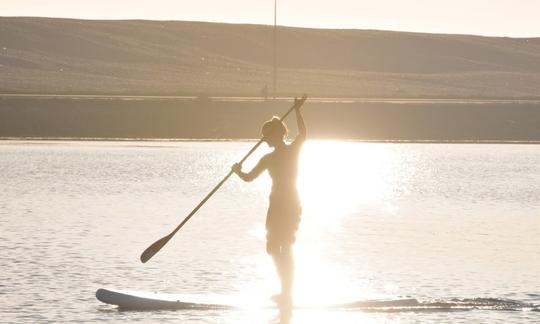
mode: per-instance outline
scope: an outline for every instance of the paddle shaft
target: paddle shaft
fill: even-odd
[[[228,179],[234,172],[231,170],[204,198],[183,220],[171,233],[164,237],[154,243],[143,252],[140,259],[144,263],[152,257],[186,224],[189,220],[206,202]],[[264,140],[262,137],[241,160],[238,164],[242,164],[263,142]],[[283,121],[297,106],[300,107],[303,103],[306,98],[305,96],[299,101],[295,101],[295,103],[281,118]]]

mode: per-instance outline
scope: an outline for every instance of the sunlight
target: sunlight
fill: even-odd
[[[300,159],[298,185],[302,203],[302,220],[297,235],[297,242],[294,247],[296,272],[294,294],[294,300],[297,305],[325,305],[385,297],[370,290],[369,275],[362,269],[352,269],[336,261],[335,256],[340,254],[343,243],[340,238],[347,227],[347,218],[357,217],[358,210],[376,208],[387,209],[392,207],[391,203],[396,184],[396,170],[402,164],[400,152],[388,144],[335,141],[307,141],[303,148]],[[243,261],[255,266],[257,275],[261,280],[257,286],[243,287],[239,289],[254,302],[253,296],[260,295],[260,291],[279,292],[279,281],[270,257],[262,253],[255,256],[251,256]],[[255,184],[262,195],[266,195],[271,184],[270,178],[266,176]],[[265,241],[265,230],[263,224],[251,230],[249,234],[261,241]]]
[[[388,157],[391,152],[384,146],[379,144],[336,141],[310,141],[304,146],[301,157],[298,186],[302,201],[304,214],[328,225],[337,222],[346,213],[354,209],[359,203],[375,203],[380,200],[387,189],[385,176],[389,170]]]
[[[355,278],[362,272],[358,269],[348,269],[325,256],[329,253],[334,255],[340,252],[335,245],[339,242],[341,227],[346,225],[346,220],[361,204],[370,205],[385,205],[382,201],[390,195],[392,180],[392,160],[394,152],[386,145],[366,143],[335,141],[311,141],[306,143],[301,156],[298,186],[301,196],[303,209],[302,222],[295,251],[297,276],[295,283],[295,300],[300,303],[315,304],[337,303],[376,297],[369,291],[368,282],[359,283],[361,278]]]

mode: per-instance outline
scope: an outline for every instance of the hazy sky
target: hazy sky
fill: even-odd
[[[399,30],[413,31],[527,37],[540,37],[540,0],[365,0],[331,0],[327,1],[307,0],[278,0],[278,25],[326,28],[345,28]],[[0,0],[0,16],[38,16],[98,19],[144,19],[210,21],[240,23],[273,24],[273,16],[274,0],[119,0]]]

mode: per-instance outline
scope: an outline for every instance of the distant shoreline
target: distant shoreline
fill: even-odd
[[[140,140],[203,140],[256,139],[260,137],[260,125],[274,115],[284,114],[291,102],[258,101],[170,100],[152,99],[138,100],[100,99],[30,98],[0,98],[0,138],[17,139],[36,139],[113,140],[117,139]],[[316,102],[309,100],[303,109],[311,138],[406,143],[540,143],[540,102],[530,103],[477,103],[463,104],[451,102],[424,103],[408,102]],[[288,120],[292,137],[295,133],[295,124]]]
[[[201,139],[193,138],[89,138],[55,137],[51,138],[35,137],[0,137],[0,143],[3,144],[6,142],[89,142],[172,142],[170,143],[179,142],[255,142],[260,139],[246,139],[216,138]],[[407,144],[512,144],[521,145],[525,144],[532,145],[539,145],[540,141],[527,141],[475,140],[387,140],[373,140],[351,139],[314,138],[311,140],[324,141],[340,141],[349,142],[372,143]]]
[[[211,102],[247,102],[258,103],[262,102],[279,103],[291,103],[294,97],[288,96],[273,97],[249,96],[214,96],[206,94],[180,95],[152,94],[95,94],[45,93],[0,93],[0,98],[41,99],[101,100],[123,100],[127,101],[162,100]],[[411,104],[492,104],[496,103],[507,104],[514,104],[527,103],[536,104],[540,103],[540,97],[430,97],[426,96],[420,97],[355,97],[338,96],[334,97],[309,97],[308,102],[315,103],[387,103],[402,104],[406,103]]]

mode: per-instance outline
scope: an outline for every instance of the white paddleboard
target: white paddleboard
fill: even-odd
[[[210,303],[192,302],[183,300],[181,295],[158,293],[103,289],[104,288],[96,290],[96,298],[100,301],[104,303],[118,306],[122,310],[169,310],[192,309],[230,309],[235,307],[231,305]]]
[[[96,298],[104,303],[118,306],[119,310],[182,310],[197,309],[202,310],[225,309],[251,309],[278,308],[272,301],[265,302],[258,301],[253,299],[233,302],[222,302],[215,299],[173,294],[107,289],[101,289],[96,290]],[[396,310],[406,308],[418,309],[418,307],[426,306],[414,299],[399,299],[397,300],[371,300],[346,303],[319,305],[295,305],[295,308],[338,309],[353,309],[367,311],[381,311],[392,309]]]

